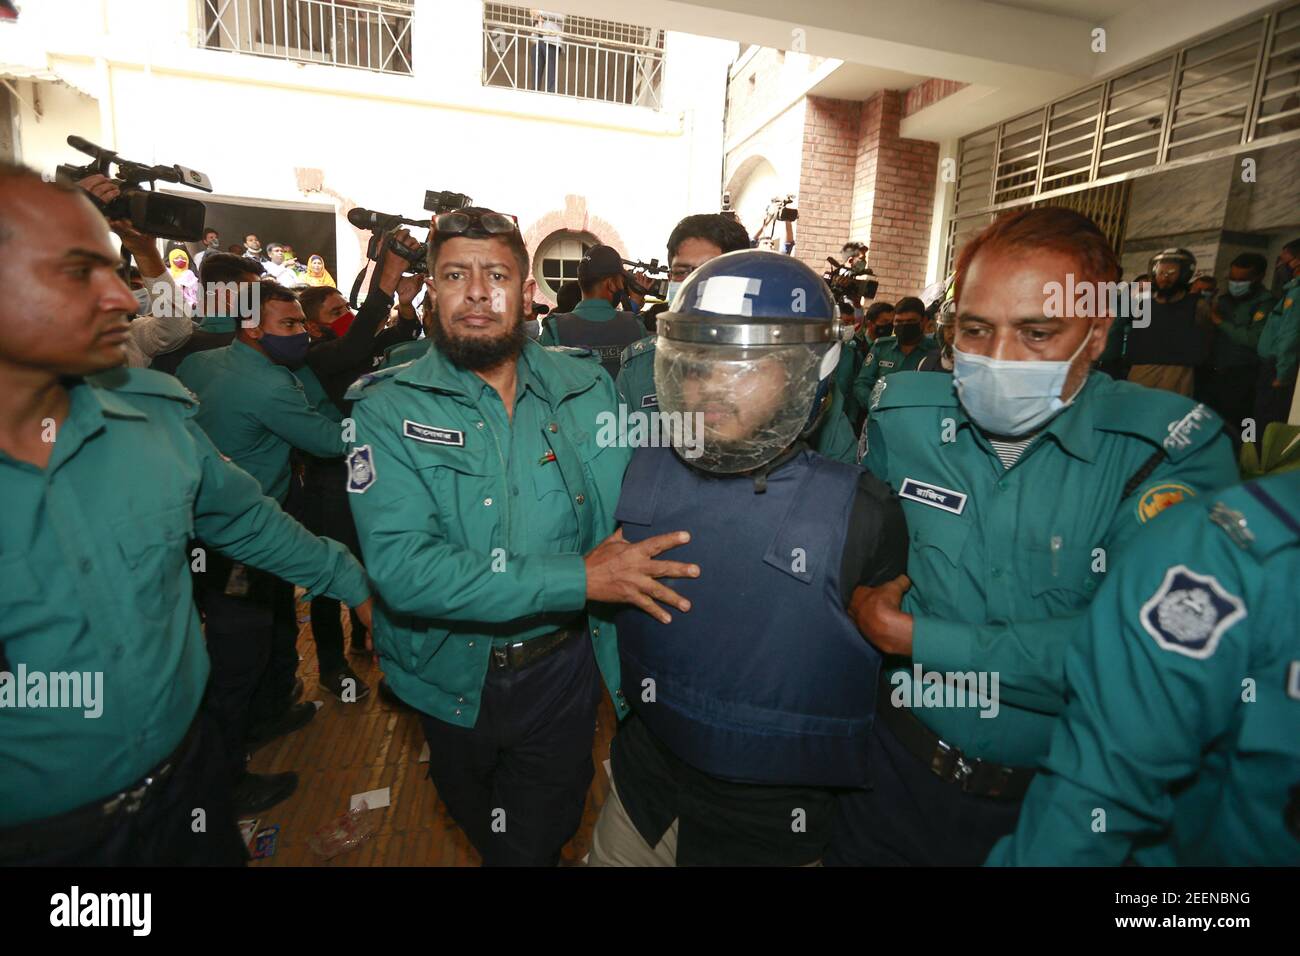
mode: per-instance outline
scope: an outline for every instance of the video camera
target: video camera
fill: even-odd
[[[644,297],[652,296],[662,301],[666,299],[669,278],[667,264],[661,264],[656,257],[648,262],[640,261],[622,260],[627,269],[629,285]],[[634,280],[633,273],[637,271],[643,273]]]
[[[367,260],[377,263],[383,250],[391,252],[406,260],[409,266],[405,273],[422,275],[427,273],[428,239],[410,250],[389,235],[400,226],[407,225],[429,230],[433,228],[433,219],[413,220],[397,214],[384,213],[355,206],[347,214],[348,221],[355,227],[372,233],[367,249]],[[436,215],[472,206],[473,200],[466,194],[443,191],[426,190],[423,209]],[[353,285],[349,302],[355,310],[360,287],[367,267],[364,263]]]
[[[91,197],[107,219],[126,219],[140,233],[167,239],[195,241],[202,239],[206,218],[206,206],[200,201],[153,191],[154,182],[159,181],[181,184],[207,192],[213,191],[209,177],[198,171],[178,165],[147,165],[123,159],[114,151],[99,146],[79,136],[69,135],[66,142],[75,149],[94,158],[92,162],[79,166],[64,164],[57,167],[58,176],[73,183],[95,174],[104,175],[119,187],[120,194],[106,205]],[[110,168],[116,165],[117,175],[111,175]],[[147,181],[150,190],[139,188]]]
[[[878,291],[879,283],[874,274],[861,260],[843,264],[833,257],[827,256],[827,261],[831,267],[822,274],[837,302],[847,300],[855,309],[863,299],[874,299]]]
[[[795,201],[794,194],[773,197],[768,207],[766,218],[784,222],[798,221],[798,210],[794,207]]]

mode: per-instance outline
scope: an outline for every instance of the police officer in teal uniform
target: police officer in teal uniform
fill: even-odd
[[[309,343],[303,311],[296,294],[272,282],[261,283],[258,323],[241,326],[230,346],[195,353],[184,360],[175,374],[201,399],[196,420],[223,454],[258,480],[263,492],[285,507],[291,484],[290,452],[294,448],[322,458],[341,457],[345,450],[340,414],[325,397],[325,385],[303,365]],[[292,584],[261,569],[240,569],[217,559],[202,579],[198,596],[212,650],[213,675],[207,704],[227,731],[230,768],[236,782],[236,798],[242,813],[256,813],[290,796],[296,784],[292,775],[260,777],[245,770],[248,747],[300,729],[317,714],[314,703],[295,700],[298,625]],[[318,393],[313,402],[291,369],[297,368]]]
[[[750,240],[738,222],[722,214],[695,214],[681,220],[670,235],[668,243],[669,281],[667,299],[670,304],[687,278],[704,263],[725,253],[750,248]],[[655,348],[657,337],[652,335],[633,342],[622,351],[616,382],[619,401],[631,412],[656,412],[659,408],[654,381]],[[814,449],[832,459],[856,463],[856,442],[853,431],[844,413],[844,397],[837,388],[832,388],[830,405],[812,439]]]
[[[613,511],[630,450],[600,439],[602,423],[618,415],[613,382],[590,356],[544,348],[525,336],[523,308],[534,299],[527,252],[512,219],[489,210],[472,207],[438,216],[430,235],[428,293],[435,312],[432,348],[416,361],[364,376],[350,391],[356,430],[347,485],[366,564],[379,596],[374,639],[393,693],[419,711],[430,750],[429,774],[451,813],[488,865],[553,865],[578,826],[593,772],[592,747],[601,679],[613,698],[616,713],[626,714],[613,627],[587,604],[631,603],[662,621],[688,606],[656,578],[698,573],[692,566],[655,558],[689,536],[664,534],[632,546],[614,532]]]
[[[1214,413],[1178,395],[1114,381],[1088,369],[1104,348],[1112,317],[1049,297],[1048,290],[1114,280],[1119,267],[1104,235],[1089,219],[1069,210],[1048,207],[1005,214],[961,250],[957,273],[953,376],[902,372],[884,379],[867,424],[865,466],[892,487],[902,501],[910,536],[908,575],[883,586],[855,590],[853,612],[863,634],[880,650],[899,659],[882,686],[870,754],[873,778],[869,790],[841,798],[836,832],[827,863],[979,864],[997,839],[1013,831],[1020,802],[1048,747],[1052,727],[1065,702],[1064,649],[1083,628],[1085,612],[1105,574],[1146,523],[1163,509],[1235,481],[1231,444]]]
[[[217,728],[199,708],[210,666],[191,592],[191,569],[214,557],[187,547],[194,533],[233,558],[269,569],[311,590],[337,595],[370,614],[364,571],[338,544],[313,537],[285,515],[248,474],[224,459],[195,422],[195,397],[168,375],[122,367],[133,296],[115,272],[120,262],[102,218],[84,198],[17,166],[0,166],[0,205],[4,210],[0,278],[7,292],[0,304],[0,487],[8,510],[0,529],[0,569],[6,582],[0,612],[0,862],[67,865],[238,864],[244,860]],[[70,699],[48,693],[74,679],[81,691]],[[48,695],[40,701],[32,694],[43,684]]]
[[[1259,362],[1257,346],[1275,298],[1262,284],[1267,266],[1266,258],[1257,253],[1243,253],[1235,258],[1230,265],[1226,292],[1218,297],[1210,311],[1210,321],[1215,327],[1209,366],[1198,371],[1198,395],[1224,419],[1235,446],[1240,446],[1246,419],[1252,417]]]
[[[642,336],[644,328],[632,310],[633,303],[628,290],[630,280],[618,251],[607,245],[597,245],[588,250],[578,265],[578,279],[583,297],[571,313],[551,313],[545,317],[538,340],[540,344],[588,348],[596,354],[611,378],[618,374],[621,351]]]
[[[1297,866],[1300,859],[1300,588],[1300,472],[1291,472],[1232,487],[1161,516],[1114,569],[1089,610],[1087,629],[1067,652],[1066,673],[1071,702],[1055,730],[1044,770],[1030,788],[1015,834],[997,844],[987,862],[998,865],[1062,865]]]
[[[924,334],[925,304],[918,298],[909,296],[900,299],[894,308],[893,334],[877,339],[866,356],[853,384],[853,393],[858,406],[869,410],[872,392],[878,381],[897,372],[916,370],[927,353],[938,347],[936,342]]]

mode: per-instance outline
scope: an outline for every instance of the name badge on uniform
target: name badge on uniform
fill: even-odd
[[[967,500],[967,494],[909,478],[905,478],[898,492],[899,497],[907,499],[958,515],[962,513]]]
[[[658,406],[656,393],[653,393],[643,396],[641,403],[641,408],[652,407],[656,407]]]
[[[408,420],[403,420],[403,435],[407,438],[427,443],[464,447],[464,431],[422,424]]]

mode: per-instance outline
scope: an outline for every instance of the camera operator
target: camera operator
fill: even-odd
[[[156,238],[139,232],[127,220],[115,219],[108,224],[137,263],[144,286],[145,297],[136,296],[140,311],[129,327],[126,345],[127,366],[139,368],[149,366],[154,356],[180,347],[193,333],[193,325],[180,303],[180,294],[166,268],[158,250]],[[120,196],[120,187],[104,175],[96,174],[78,180],[78,186],[104,205]]]
[[[762,224],[755,233],[750,244],[751,248],[767,249],[771,251],[778,251],[791,256],[795,249],[794,224],[798,217],[798,211],[793,207],[794,199],[793,194],[785,197],[774,197],[767,210]],[[763,236],[766,231],[773,227],[776,221],[784,222],[785,239],[782,249],[777,250],[774,235]]]

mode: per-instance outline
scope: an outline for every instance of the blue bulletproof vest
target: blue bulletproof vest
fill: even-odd
[[[687,529],[693,540],[664,554],[665,559],[698,563],[701,577],[664,581],[693,603],[689,613],[672,612],[673,622],[665,626],[636,608],[625,608],[615,616],[624,687],[628,702],[654,734],[683,761],[713,776],[740,782],[819,786],[862,786],[866,781],[866,740],[874,715],[880,656],[861,636],[840,602],[840,564],[861,469],[803,450],[768,474],[766,492],[756,495],[751,477],[710,477],[685,465],[670,448],[643,447],[632,455],[615,515],[629,541]]]

